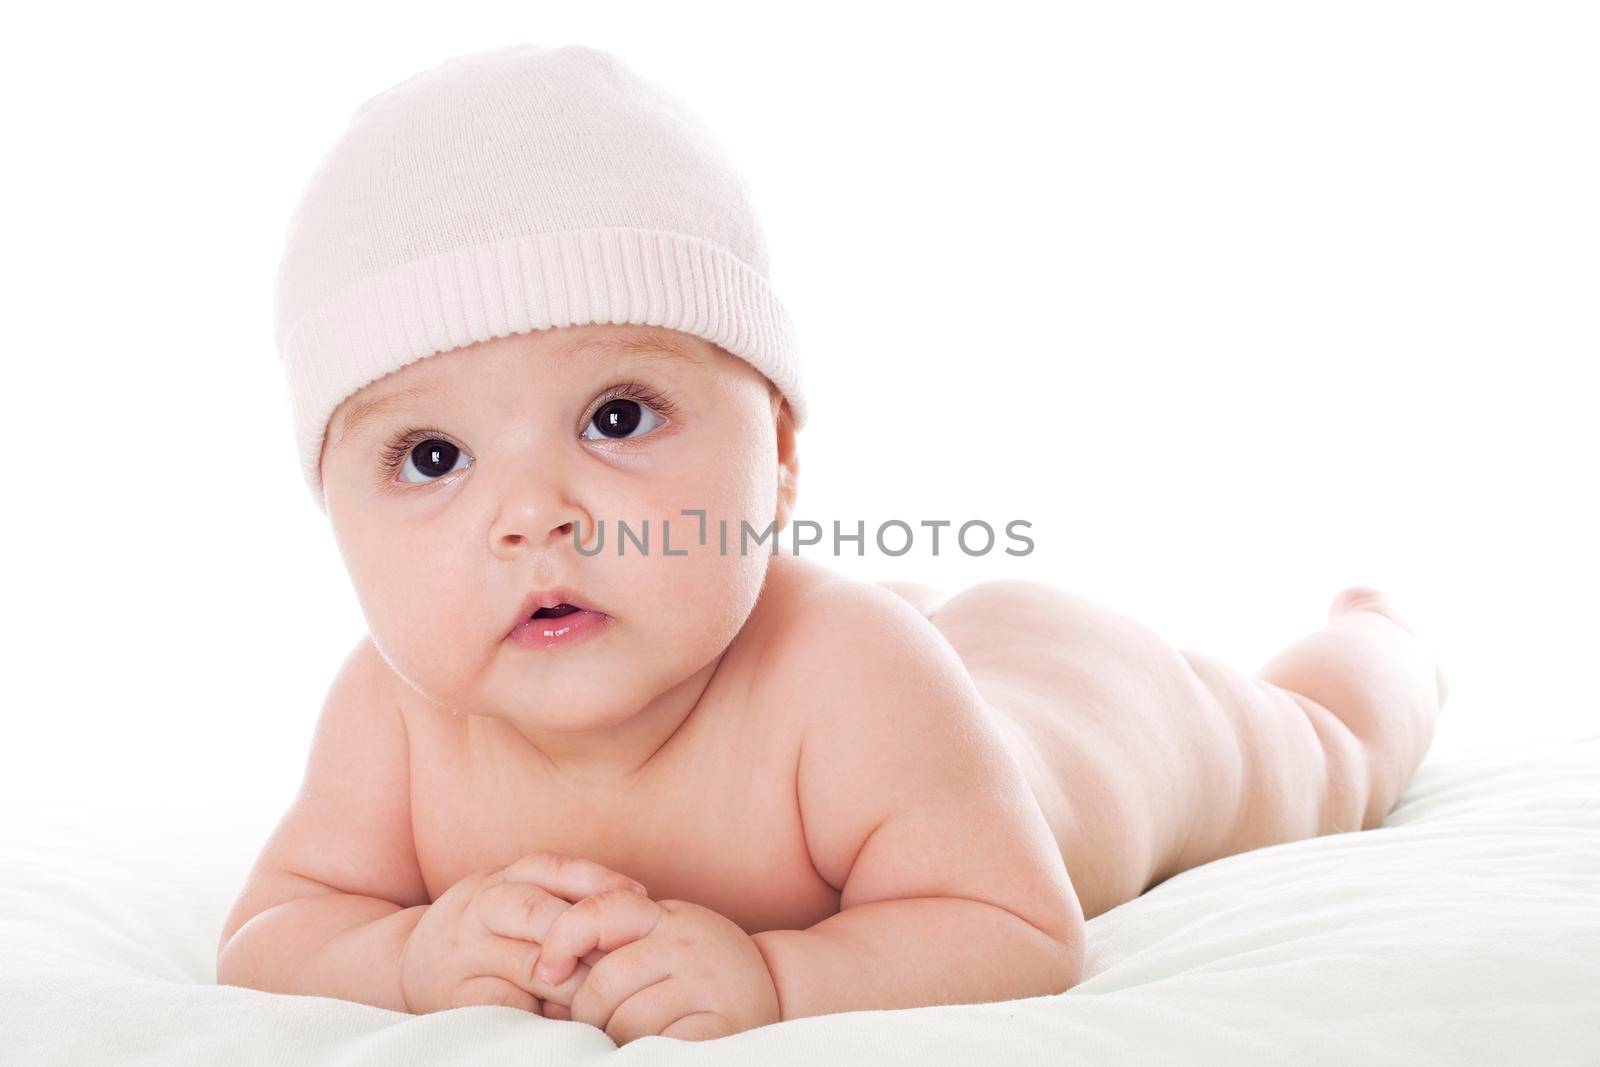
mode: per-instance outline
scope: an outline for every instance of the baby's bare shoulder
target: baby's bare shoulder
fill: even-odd
[[[756,662],[762,685],[773,698],[793,702],[812,727],[823,727],[828,717],[858,718],[858,709],[869,706],[880,719],[895,720],[894,708],[919,704],[918,696],[936,690],[958,697],[957,703],[978,696],[964,665],[934,625],[905,598],[881,586],[821,569],[796,568],[793,564],[780,570],[763,623],[762,650]]]
[[[936,628],[908,600],[884,587],[833,572],[808,561],[776,557],[770,570],[759,610],[760,670],[764,677],[790,683],[802,678],[812,679],[808,689],[830,678],[845,690],[872,677],[913,666],[961,670],[960,662]]]
[[[841,908],[877,900],[946,895],[988,900],[1019,915],[1038,915],[1041,930],[1070,913],[1070,883],[1019,764],[1010,755],[964,663],[938,629],[905,597],[875,584],[843,579],[811,587],[787,615],[781,654],[775,656],[769,681],[790,691],[801,710],[797,792],[808,853],[819,875],[841,893]]]

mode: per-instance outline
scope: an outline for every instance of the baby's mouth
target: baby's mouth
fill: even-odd
[[[552,637],[571,635],[574,641],[579,633],[599,632],[599,628],[608,622],[609,616],[589,602],[587,595],[565,587],[552,586],[545,589],[532,591],[525,595],[514,616],[507,637],[514,637],[520,633],[523,637],[536,633],[542,637],[547,629]]]
[[[507,636],[512,644],[531,649],[564,647],[581,642],[606,631],[611,621],[609,616],[595,610],[563,601],[551,606],[542,606],[529,613]]]

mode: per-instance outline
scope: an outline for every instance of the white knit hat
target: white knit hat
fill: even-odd
[[[303,475],[319,507],[326,510],[318,463],[327,422],[342,400],[366,384],[428,355],[511,334],[576,324],[631,323],[664,327],[703,337],[757,368],[787,396],[797,429],[807,420],[793,326],[770,286],[768,256],[748,187],[703,122],[678,98],[636,74],[608,52],[581,45],[552,48],[521,43],[455,57],[399,83],[361,105],[308,182],[291,218],[275,288],[275,341],[284,366]]]

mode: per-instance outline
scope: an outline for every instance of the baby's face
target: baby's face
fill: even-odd
[[[329,421],[321,468],[330,519],[374,641],[398,674],[432,702],[457,713],[502,718],[533,731],[585,731],[619,723],[708,664],[733,640],[757,600],[772,542],[738,552],[741,519],[758,532],[786,522],[793,502],[795,461],[791,418],[776,389],[754,368],[698,337],[656,327],[585,324],[500,338],[419,360],[347,397]],[[528,594],[558,584],[609,618],[595,637],[532,649],[507,640]],[[648,552],[627,541],[619,557],[618,520],[640,539],[648,519]],[[605,544],[599,554],[580,554],[572,523],[591,553],[603,520]],[[371,400],[396,402],[346,425]],[[718,520],[728,522],[728,552],[719,552]],[[672,555],[663,554],[662,521],[670,521]],[[705,509],[706,538],[701,546],[699,520],[684,509]]]

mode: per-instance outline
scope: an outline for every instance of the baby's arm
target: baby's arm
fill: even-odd
[[[1060,993],[1080,980],[1083,957],[1083,914],[1060,853],[1022,773],[992,723],[964,666],[928,621],[902,599],[876,586],[838,581],[813,592],[775,670],[806,692],[809,707],[799,764],[799,805],[809,852],[819,874],[841,892],[841,912],[805,930],[771,930],[754,935],[778,990],[782,1019],[844,1011],[992,1001]]]
[[[370,639],[363,639],[345,661],[329,691],[313,739],[301,788],[260,854],[223,926],[216,965],[218,983],[288,993],[331,996],[404,1011],[399,962],[408,937],[427,909],[428,895],[414,852],[408,802],[407,739],[399,711],[385,695],[383,672],[388,669]]]
[[[464,877],[431,903],[415,853],[409,812],[406,729],[388,692],[388,668],[369,639],[363,639],[339,671],[318,721],[302,788],[259,856],[223,927],[217,958],[217,982],[275,992],[328,996],[414,1013],[473,1005],[503,1005],[539,1012],[543,997],[568,1001],[598,954],[583,957],[584,966],[563,987],[544,984],[531,975],[541,947],[530,935],[546,929],[572,903],[609,888],[637,886],[631,879],[587,860],[538,851],[507,865]]]

